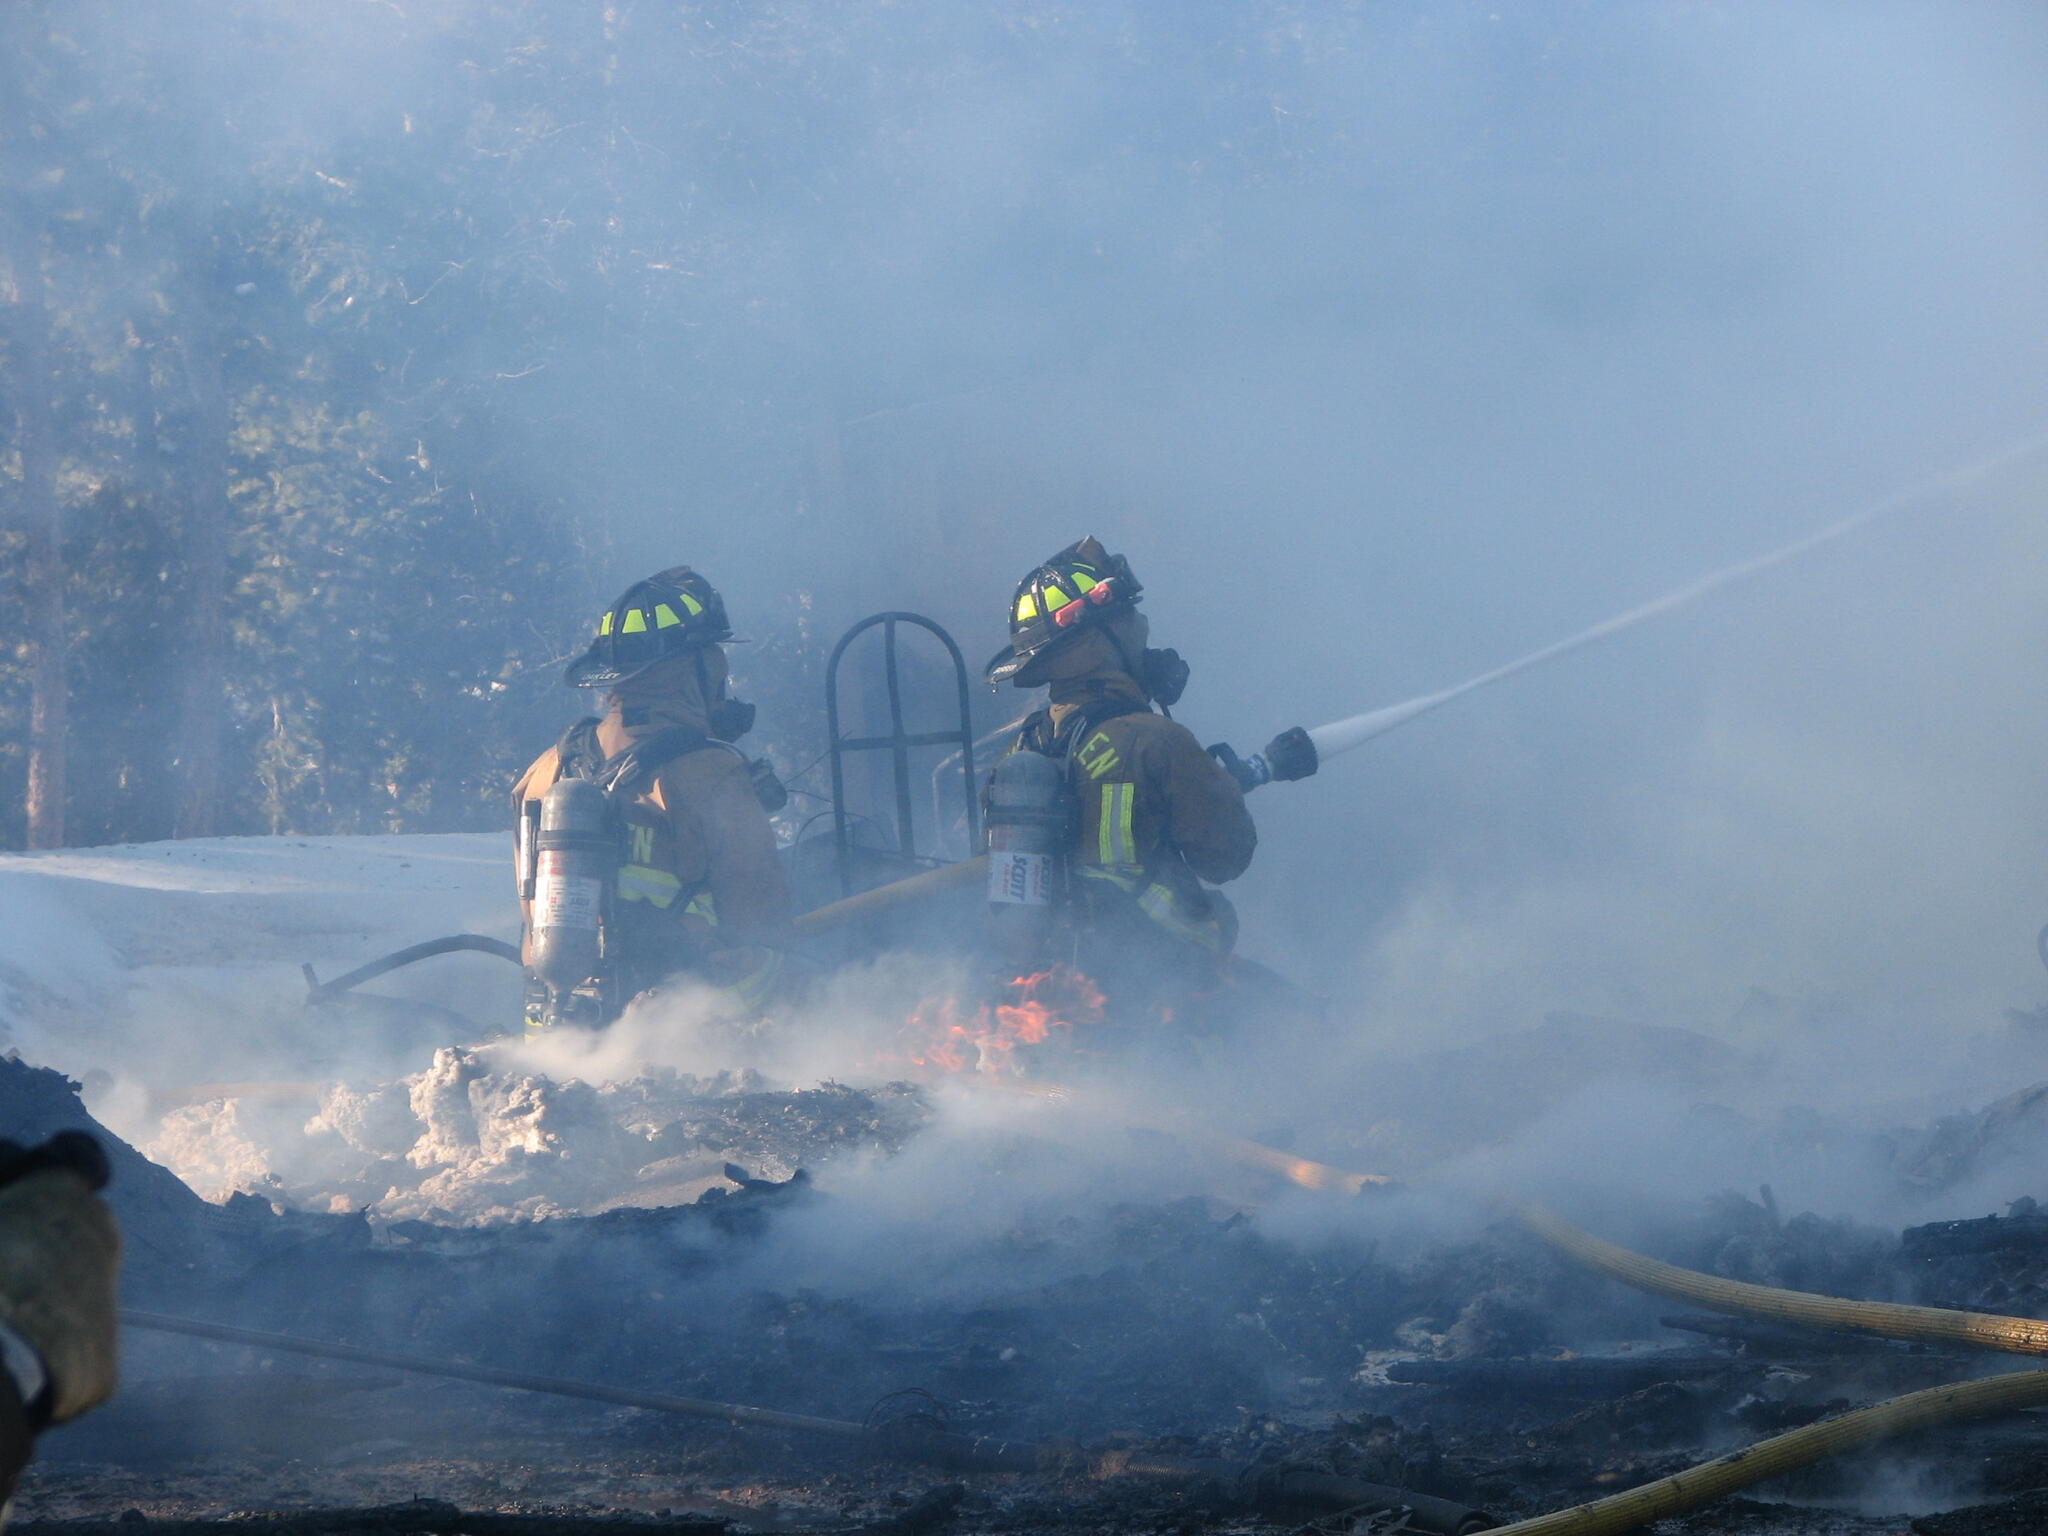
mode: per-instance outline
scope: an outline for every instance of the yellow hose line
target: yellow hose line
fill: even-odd
[[[1652,1483],[1593,1502],[1502,1528],[1501,1536],[1609,1536],[1693,1508],[1818,1460],[1907,1430],[2048,1403],[2048,1371],[2027,1371],[1919,1391],[1799,1429]],[[1594,1236],[1535,1206],[1518,1206],[1514,1212],[1525,1226],[1573,1258],[1631,1286],[1722,1312],[1833,1330],[2032,1354],[2048,1354],[2048,1321],[1920,1306],[1849,1300],[1725,1279],[1657,1261]]]
[[[1263,1169],[1303,1188],[1358,1194],[1367,1189],[1395,1187],[1399,1181],[1385,1174],[1352,1172],[1301,1157],[1285,1151],[1209,1129],[1184,1118],[1161,1116],[1156,1127],[1214,1150],[1247,1166]]]
[[[1794,1323],[1817,1328],[2034,1355],[2048,1354],[2048,1321],[1905,1304],[1850,1300],[1729,1280],[1657,1261],[1600,1239],[1539,1208],[1520,1205],[1515,1212],[1524,1225],[1572,1257],[1639,1289],[1690,1302],[1714,1311]]]
[[[2048,1404],[2048,1371],[2027,1371],[1925,1389],[1791,1431],[1657,1481],[1591,1502],[1496,1529],[1494,1536],[1610,1536],[1695,1508],[1813,1462],[1914,1429]],[[2032,1354],[2048,1354],[2048,1321],[1919,1306],[1847,1300],[1723,1279],[1651,1259],[1594,1236],[1536,1206],[1514,1206],[1520,1222],[1568,1255],[1627,1284],[1714,1310],[1843,1331]],[[1125,1112],[1127,1121],[1176,1133],[1305,1187],[1355,1192],[1392,1181],[1383,1176],[1351,1173],[1172,1117],[1152,1113],[1136,1119]],[[1012,1086],[1059,1100],[1079,1097],[1055,1085],[1024,1082]]]
[[[1705,1504],[1772,1477],[1864,1445],[1919,1428],[2048,1404],[2048,1371],[2025,1371],[1917,1391],[1791,1431],[1659,1480],[1599,1500],[1497,1528],[1491,1536],[1610,1536]]]
[[[977,1085],[1085,1109],[1133,1128],[1160,1132],[1205,1149],[1231,1161],[1275,1175],[1304,1188],[1350,1194],[1397,1185],[1398,1181],[1385,1174],[1352,1172],[1210,1128],[1188,1115],[1138,1105],[1034,1078],[987,1077]]]
[[[962,862],[943,866],[832,903],[796,918],[792,926],[797,938],[807,938],[943,892],[967,887],[986,879],[987,855],[982,855]]]
[[[1525,1226],[1573,1258],[1637,1288],[1696,1304],[1710,1310],[1839,1331],[2032,1355],[2048,1355],[2048,1321],[1907,1304],[1850,1300],[1726,1279],[1664,1263],[1603,1240],[1536,1206],[1516,1205],[1512,1211]],[[1199,1125],[1191,1118],[1094,1100],[1057,1085],[1013,1079],[1004,1085],[1037,1095],[1090,1106],[1134,1125],[1169,1133],[1307,1188],[1352,1193],[1398,1183],[1389,1176],[1351,1172]]]

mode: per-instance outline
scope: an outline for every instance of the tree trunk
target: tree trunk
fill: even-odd
[[[7,321],[8,365],[0,383],[10,397],[22,479],[17,507],[25,541],[24,584],[31,695],[26,794],[26,844],[32,848],[62,847],[65,841],[68,728],[68,651],[62,512],[57,496],[48,297],[42,262],[41,218],[26,190],[33,135],[34,102],[25,48],[42,24],[40,9],[22,5],[9,12],[0,40],[0,148],[10,157],[10,184],[0,191],[0,257],[6,267],[0,319]]]
[[[226,584],[228,529],[227,460],[231,422],[216,328],[200,319],[183,340],[186,377],[194,411],[183,550],[186,575],[177,734],[179,789],[172,836],[187,838],[214,836],[218,820],[227,667]],[[194,314],[205,317],[208,308],[201,304]]]
[[[26,841],[28,848],[58,848],[65,844],[68,734],[68,649],[62,509],[57,497],[49,348],[49,320],[33,236],[17,226],[11,252],[14,365],[9,370],[22,475],[19,506],[25,535],[25,579],[31,695],[26,796]]]

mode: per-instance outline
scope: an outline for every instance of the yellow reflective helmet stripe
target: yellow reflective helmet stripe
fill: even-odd
[[[620,632],[626,634],[645,632],[648,628],[646,612],[636,608],[627,611]]]
[[[688,591],[679,591],[677,595],[691,617],[700,616],[704,611],[704,604],[694,597]]]
[[[613,612],[607,611],[602,617],[598,631],[600,637],[609,636],[612,632],[614,620]]]
[[[663,629],[682,626],[683,621],[667,603],[659,603],[654,610],[657,629]]]
[[[1017,622],[1025,622],[1038,616],[1039,610],[1035,596],[1027,591],[1017,602],[1015,617]]]
[[[1044,590],[1045,609],[1047,613],[1055,612],[1074,600],[1071,595],[1056,585],[1047,585]]]
[[[1077,568],[1070,573],[1070,577],[1079,593],[1084,596],[1093,590],[1098,584],[1094,577],[1086,572]]]

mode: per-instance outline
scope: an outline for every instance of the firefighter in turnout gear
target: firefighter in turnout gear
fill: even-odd
[[[1070,822],[1063,882],[1078,964],[1115,994],[1124,982],[1169,1005],[1212,984],[1236,941],[1236,914],[1225,896],[1210,887],[1242,875],[1255,852],[1256,832],[1238,783],[1186,729],[1153,706],[1170,707],[1185,686],[1189,670],[1174,651],[1148,649],[1148,622],[1137,606],[1141,587],[1126,561],[1089,537],[1055,554],[1019,583],[1008,610],[1011,643],[988,667],[989,682],[1049,688],[1049,705],[1029,718],[1011,752],[1034,751],[1064,767]]]
[[[591,646],[566,669],[569,686],[606,689],[602,715],[576,722],[524,772],[514,789],[530,1031],[557,1022],[608,1023],[633,996],[681,974],[730,989],[741,1010],[757,1008],[776,978],[791,916],[791,896],[768,815],[787,798],[764,761],[750,762],[732,743],[752,726],[754,708],[728,696],[725,642],[732,638],[722,599],[703,576],[679,566],[635,584],[600,617]]]
[[[66,1422],[109,1398],[115,1387],[117,1342],[116,1294],[121,1242],[114,1219],[98,1192],[108,1180],[108,1161],[99,1144],[83,1132],[67,1129],[36,1148],[0,1139],[0,1504],[9,1505],[38,1433],[47,1426]]]

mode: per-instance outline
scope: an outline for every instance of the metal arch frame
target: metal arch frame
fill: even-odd
[[[848,752],[886,750],[892,754],[899,853],[916,858],[908,751],[912,747],[954,745],[961,749],[962,779],[970,846],[978,842],[978,809],[974,771],[973,734],[968,672],[962,653],[948,631],[925,616],[904,611],[884,611],[854,624],[837,642],[826,664],[825,686],[833,807],[835,856],[844,895],[853,895],[851,847],[844,789],[845,756]],[[907,734],[904,729],[902,692],[898,658],[897,627],[907,623],[932,633],[943,645],[952,662],[955,675],[959,722],[956,730]],[[885,677],[890,711],[890,735],[845,738],[841,730],[837,676],[843,656],[854,641],[878,624],[883,627]]]

